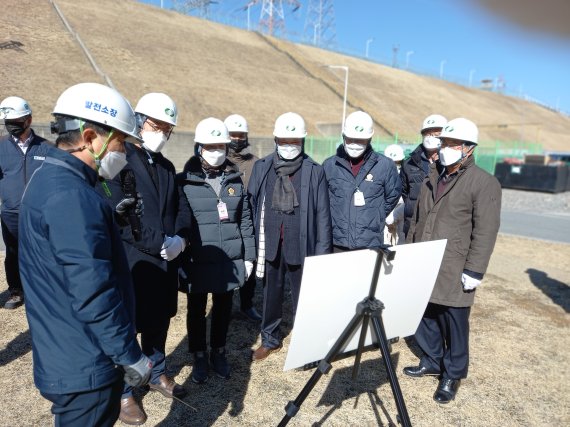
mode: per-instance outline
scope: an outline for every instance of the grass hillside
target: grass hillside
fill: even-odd
[[[311,134],[318,135],[322,125],[340,123],[344,82],[344,71],[325,68],[324,64],[349,65],[348,112],[360,107],[372,114],[376,122],[377,134],[381,136],[400,135],[407,137],[416,135],[422,119],[433,111],[449,117],[465,116],[480,124],[481,139],[539,141],[547,149],[570,150],[570,118],[522,100],[481,91],[307,46],[293,44],[277,39],[156,8],[130,0],[55,0],[74,31],[79,35],[100,68],[120,91],[134,104],[143,93],[160,90],[171,95],[180,107],[180,129],[192,130],[199,120],[207,116],[223,117],[236,111],[248,118],[252,135],[270,135],[275,118],[284,111],[297,111],[306,119]],[[0,51],[0,67],[2,75],[1,97],[17,94],[28,99],[32,106],[36,123],[48,121],[57,96],[68,86],[83,81],[104,82],[103,78],[93,70],[74,37],[69,33],[56,13],[50,0],[4,0],[0,22],[4,31],[0,42],[14,40],[23,43],[22,51],[8,49]]]

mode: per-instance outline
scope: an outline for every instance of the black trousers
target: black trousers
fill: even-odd
[[[208,293],[199,293],[189,292],[188,297],[187,324],[189,351],[192,353],[207,350],[206,335],[207,328],[206,321],[206,310]],[[212,293],[213,302],[211,314],[210,341],[210,348],[216,348],[225,347],[228,328],[230,322],[233,298],[233,291],[221,293]]]
[[[1,213],[1,225],[3,240],[6,248],[5,261],[4,263],[7,283],[9,291],[11,295],[23,293],[19,270],[18,255],[18,214],[6,213]]]
[[[284,287],[288,280],[292,296],[293,318],[295,315],[300,293],[302,274],[302,265],[288,265],[283,257],[282,242],[280,242],[276,259],[265,263],[265,283],[264,292],[263,313],[261,325],[261,331],[262,345],[269,348],[273,348],[277,347],[281,344],[280,327],[282,321],[283,313]]]
[[[239,290],[240,298],[240,310],[244,311],[248,310],[253,307],[253,299],[255,292],[256,281],[255,272],[255,263],[251,274],[249,278]]]
[[[420,363],[430,369],[440,370],[443,378],[454,379],[462,379],[467,377],[469,361],[469,317],[471,307],[452,307],[429,303],[415,335],[416,342],[424,353]]]
[[[141,347],[143,354],[144,354],[151,359],[153,365],[151,375],[149,382],[157,384],[161,375],[165,374],[166,368],[166,358],[165,351],[169,322],[167,322],[165,326],[153,329],[148,328],[140,333],[141,339]],[[133,387],[125,383],[123,388],[122,399],[133,395]]]
[[[113,427],[119,416],[121,393],[123,382],[122,376],[118,376],[116,381],[110,385],[96,390],[81,393],[61,394],[55,394],[41,393],[42,396],[53,403],[51,411],[55,416],[55,427],[81,426],[82,427]]]

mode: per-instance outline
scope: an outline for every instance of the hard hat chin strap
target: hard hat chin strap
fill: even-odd
[[[109,134],[106,139],[105,143],[104,143],[102,148],[98,154],[94,154],[96,153],[90,149],[91,148],[86,147],[93,158],[95,162],[97,170],[98,172],[101,165],[101,157],[106,150],[111,139],[114,134],[114,128]],[[84,122],[80,120],[80,131],[83,136],[84,126]]]

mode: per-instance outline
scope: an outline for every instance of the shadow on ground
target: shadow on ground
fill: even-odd
[[[526,270],[532,283],[546,295],[555,303],[564,309],[567,313],[570,312],[570,287],[566,284],[555,279],[548,277],[548,274],[542,271],[531,268]]]
[[[251,357],[251,348],[256,341],[259,333],[259,323],[252,322],[236,314],[232,319],[229,328],[226,346],[227,357],[232,369],[230,379],[219,378],[210,368],[210,377],[206,383],[200,385],[193,383],[190,375],[182,385],[188,392],[187,396],[182,399],[184,403],[173,400],[169,414],[157,426],[163,427],[194,426],[206,426],[213,425],[219,417],[227,411],[231,417],[238,417],[243,410],[245,397],[250,379]],[[188,341],[186,336],[167,358],[167,368],[169,376],[177,376],[183,366],[192,364],[192,360],[188,350]],[[209,337],[210,314],[208,317],[208,329],[207,336]],[[196,409],[196,411],[183,404],[185,403]],[[234,300],[234,306],[239,306]],[[256,295],[257,300],[260,295]]]
[[[32,348],[31,343],[31,338],[29,330],[25,330],[27,331],[21,333],[15,338],[10,342],[9,342],[5,348],[0,351],[0,366],[4,366],[8,364],[31,351]]]
[[[380,355],[379,350],[375,349],[378,354],[377,358],[368,360],[361,363],[359,374],[355,380],[352,379],[353,365],[338,369],[333,371],[332,377],[326,389],[318,403],[319,406],[331,406],[330,410],[319,420],[312,424],[315,426],[322,426],[333,413],[342,406],[342,402],[346,400],[356,398],[355,409],[357,409],[360,402],[360,398],[364,395],[368,398],[371,409],[366,402],[361,404],[364,406],[361,410],[373,410],[378,426],[384,426],[380,412],[384,413],[384,419],[388,419],[389,425],[395,424],[395,420],[391,417],[377,391],[380,386],[389,382],[388,376],[383,362]],[[399,357],[399,353],[391,355],[394,370],[397,371]],[[384,399],[394,399],[393,394],[383,396]],[[291,396],[292,401],[298,396]]]

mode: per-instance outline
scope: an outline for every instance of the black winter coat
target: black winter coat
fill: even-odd
[[[323,168],[308,156],[303,153],[303,162],[301,168],[301,193],[299,200],[301,221],[300,228],[300,247],[302,260],[307,256],[327,254],[332,251],[332,238],[330,210],[328,188]],[[274,153],[255,162],[248,186],[248,191],[253,212],[256,238],[259,238],[259,227],[262,207],[266,191],[267,174],[273,165]]]
[[[184,173],[178,175],[178,181],[190,207],[192,223],[192,232],[189,246],[182,255],[181,287],[187,285],[190,292],[203,293],[220,293],[232,290],[243,285],[245,281],[245,268],[244,261],[255,261],[255,244],[251,213],[247,194],[241,178],[241,174],[235,165],[227,160],[222,180],[219,199],[212,187],[206,181],[199,157],[194,156],[187,163]],[[220,220],[217,206],[219,201],[226,203],[228,220]]]
[[[429,162],[425,156],[421,143],[411,154],[409,159],[403,162],[400,173],[400,177],[402,182],[402,197],[404,201],[404,234],[407,236],[411,221],[417,202],[423,182],[427,175],[429,168]],[[437,166],[440,173],[442,170],[438,161]]]
[[[124,169],[131,169],[135,175],[137,192],[141,193],[144,205],[144,213],[141,219],[141,241],[135,241],[129,225],[121,227],[121,234],[133,279],[136,298],[136,322],[138,331],[142,332],[146,329],[164,327],[177,312],[177,301],[179,257],[169,262],[163,259],[160,254],[161,248],[166,236],[178,235],[185,238],[189,237],[190,222],[189,209],[186,199],[177,186],[175,169],[172,163],[159,153],[151,155],[155,166],[158,179],[158,189],[155,185],[145,164],[149,158],[147,151],[126,143],[128,164]],[[108,183],[112,196],[107,198],[113,209],[124,196],[119,175]],[[98,191],[104,195],[103,189],[98,184]]]

